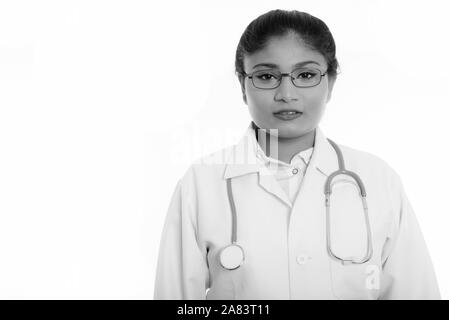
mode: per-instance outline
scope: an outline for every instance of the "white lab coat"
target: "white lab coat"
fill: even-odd
[[[365,184],[373,244],[373,257],[362,265],[343,265],[328,255],[326,243],[326,216],[324,196],[324,186],[327,176],[338,169],[338,160],[335,152],[320,128],[316,129],[314,150],[295,201],[292,205],[274,177],[259,164],[248,146],[248,135],[254,132],[250,126],[238,144],[209,155],[192,164],[177,184],[168,209],[160,245],[154,295],[156,299],[441,299],[431,260],[416,218],[398,175],[385,162],[373,155],[341,145],[346,169],[357,173]],[[331,235],[333,252],[342,257],[363,257],[366,250],[366,230],[362,206],[353,179],[343,174],[333,186],[331,200]],[[218,252],[231,241],[231,214],[225,183],[231,177],[237,215],[237,243],[244,247],[245,261],[237,270],[224,270],[218,260]]]

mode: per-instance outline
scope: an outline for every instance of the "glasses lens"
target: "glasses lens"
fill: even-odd
[[[262,70],[254,72],[252,78],[254,86],[258,88],[265,89],[275,88],[278,84],[281,76],[280,72],[279,72],[275,70]]]
[[[321,79],[321,74],[320,70],[313,68],[299,68],[301,69],[297,69],[292,72],[293,82],[296,86],[301,87],[309,87],[314,86],[320,83]]]

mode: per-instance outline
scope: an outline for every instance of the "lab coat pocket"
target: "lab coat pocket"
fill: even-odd
[[[232,300],[236,299],[235,295],[235,291],[234,284],[232,277],[232,271],[228,270],[224,270],[215,275],[213,282],[213,286],[208,290],[207,295],[207,300]]]
[[[360,189],[352,178],[339,179],[332,183],[332,191],[330,200],[329,225],[328,235],[330,238],[330,249],[337,259],[329,256],[331,277],[332,281],[332,290],[336,298],[341,299],[376,299],[377,295],[376,284],[374,277],[378,276],[377,267],[372,258],[363,264],[343,264],[338,258],[348,260],[361,261],[366,255],[369,249],[368,240],[368,234],[363,205],[360,195]]]
[[[352,264],[344,265],[336,261],[330,261],[331,267],[332,289],[334,295],[337,299],[348,300],[371,300],[378,299],[379,294],[380,270],[377,264],[368,262],[361,264]]]
[[[210,270],[211,286],[207,293],[206,300],[232,300],[237,299],[236,295],[235,278],[238,273],[239,275],[241,267],[234,270],[228,270],[222,267],[219,260],[219,254],[221,250],[224,246],[217,249],[210,250],[208,256],[208,262]]]

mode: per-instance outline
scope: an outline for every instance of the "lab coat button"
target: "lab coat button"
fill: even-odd
[[[301,255],[298,255],[296,260],[299,265],[303,265],[306,264],[309,259],[310,259],[312,258],[304,254],[299,254]]]
[[[295,167],[292,171],[293,174],[297,174],[298,173],[298,169],[296,168]]]

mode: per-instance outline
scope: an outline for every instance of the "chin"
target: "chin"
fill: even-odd
[[[270,121],[265,121],[266,124],[260,126],[261,128],[270,129],[268,132],[273,136],[281,138],[296,138],[301,136],[314,129],[313,125],[304,125],[303,123],[285,122],[286,123],[279,122],[273,123]]]
[[[283,138],[297,138],[302,136],[306,134],[313,129],[306,128],[300,127],[283,127],[285,128],[280,127],[279,129],[278,127],[278,137]]]
[[[278,138],[297,138],[307,133],[300,130],[293,130],[295,131],[289,130],[285,131],[283,130],[279,130]]]

